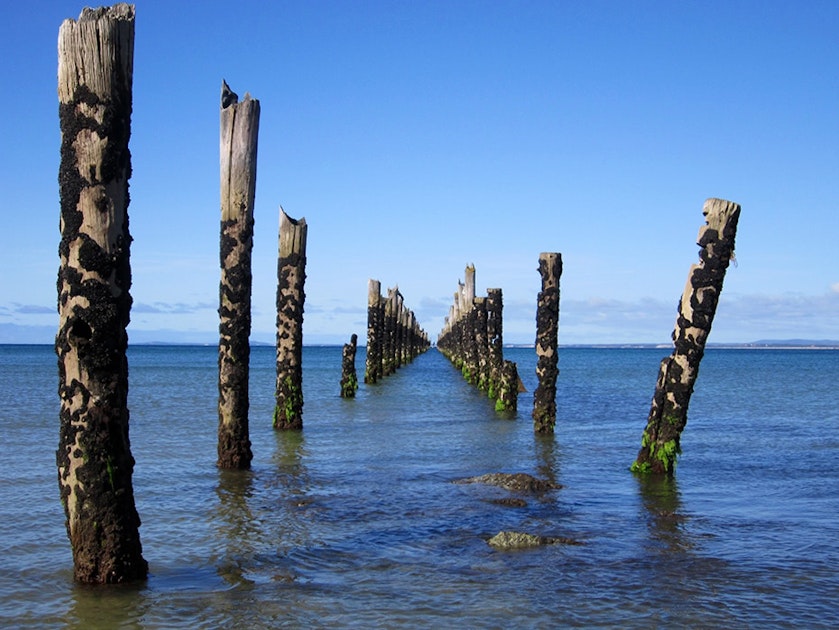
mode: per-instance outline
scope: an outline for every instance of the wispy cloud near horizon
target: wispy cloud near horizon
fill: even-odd
[[[218,310],[218,304],[208,302],[186,303],[181,302],[175,303],[169,303],[157,302],[150,304],[141,302],[132,304],[132,312],[144,314],[167,314],[171,315],[186,314],[192,314],[203,311],[210,310]]]
[[[723,293],[712,330],[712,341],[729,343],[748,342],[764,339],[839,339],[839,286],[839,282],[820,295],[791,293],[779,295]],[[597,343],[664,343],[669,340],[677,314],[677,299],[667,301],[648,297],[631,300],[592,297],[587,299],[568,299],[560,301],[560,342],[576,344]],[[133,306],[130,330],[135,338],[159,335],[161,340],[178,339],[186,335],[199,335],[211,340],[217,335],[217,305],[209,302],[181,303],[138,303]],[[312,304],[306,306],[304,339],[308,342],[340,342],[355,331],[363,341],[366,334],[366,308],[332,301],[328,305]],[[16,343],[22,331],[31,331],[26,336],[27,342],[51,343],[57,324],[57,315],[53,309],[40,305],[11,303],[0,306],[0,324],[5,324],[6,334],[0,334],[0,343]],[[504,303],[504,340],[509,343],[531,343],[535,338],[535,295],[533,300],[509,300]],[[421,298],[416,312],[420,325],[435,339],[448,312],[449,301],[442,298]],[[271,340],[274,334],[274,314],[254,318],[252,339]]]

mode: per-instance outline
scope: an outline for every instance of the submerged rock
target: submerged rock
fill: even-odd
[[[489,545],[498,550],[508,550],[523,549],[556,544],[582,545],[582,542],[573,539],[562,537],[540,536],[523,532],[501,531],[487,541]]]
[[[549,481],[539,479],[525,473],[491,473],[457,481],[456,483],[480,483],[497,486],[509,490],[523,492],[543,492],[554,489],[558,489],[563,486]]]
[[[527,507],[527,503],[524,499],[513,497],[508,497],[504,498],[494,499],[489,500],[489,503],[506,507],[515,507],[519,508],[523,507]]]

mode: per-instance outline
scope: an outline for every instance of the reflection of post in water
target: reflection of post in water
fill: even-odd
[[[645,516],[649,527],[651,544],[665,552],[684,552],[691,549],[692,545],[684,530],[685,516],[680,513],[681,501],[676,479],[668,476],[654,475],[640,475],[635,477],[638,481],[641,499],[646,512]]]
[[[277,448],[272,458],[274,470],[277,474],[276,482],[281,488],[280,496],[286,497],[294,505],[302,504],[309,489],[309,481],[304,462],[305,451],[303,434],[298,432],[277,432],[276,437]]]
[[[72,628],[143,628],[142,620],[149,614],[153,599],[149,597],[145,582],[135,582],[122,585],[118,588],[92,588],[83,584],[74,584],[69,592],[72,599],[69,609],[63,617],[63,627]]]
[[[217,569],[220,576],[233,586],[252,582],[244,576],[248,566],[252,564],[255,543],[258,539],[258,520],[254,517],[247,500],[253,496],[253,473],[231,469],[219,469],[219,481],[216,491],[219,501],[217,525],[217,538],[226,543],[225,556],[219,561]]]
[[[272,485],[277,486],[275,491],[276,496],[283,497],[285,514],[279,521],[283,528],[281,532],[274,532],[277,540],[284,540],[288,538],[291,545],[302,544],[307,527],[297,523],[300,511],[311,504],[310,490],[311,482],[305,462],[307,454],[303,435],[298,432],[279,432],[276,436],[277,447],[272,460],[276,477]]]
[[[560,444],[550,436],[545,437],[545,434],[539,434],[534,432],[534,444],[537,466],[537,470],[541,478],[554,484],[559,485],[557,477],[557,473],[559,469],[560,449]]]

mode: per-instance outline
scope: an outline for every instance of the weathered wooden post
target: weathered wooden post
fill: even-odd
[[[399,291],[397,287],[395,296],[396,302],[394,313],[394,335],[393,364],[395,369],[401,368],[403,362],[404,332],[404,315],[405,311],[403,295]]]
[[[502,313],[503,303],[502,290],[498,288],[487,289],[486,309],[487,313],[487,336],[489,372],[488,395],[491,399],[496,399],[503,361],[503,330]]]
[[[148,571],[139,536],[140,520],[134,502],[132,476],[134,464],[129,441],[127,334],[131,305],[130,236],[128,226],[128,181],[131,171],[129,144],[131,125],[135,9],[132,5],[118,4],[110,8],[84,9],[77,21],[66,19],[60,27],[58,42],[58,88],[61,137],[61,157],[59,174],[61,218],[60,265],[57,282],[59,323],[55,346],[58,361],[60,408],[60,438],[56,455],[59,485],[74,562],[74,579],[86,583],[120,583],[145,579]]]
[[[358,389],[358,382],[355,364],[355,359],[357,347],[357,335],[352,333],[350,343],[343,346],[342,353],[342,377],[340,383],[340,393],[342,398],[354,398],[356,390]]]
[[[706,222],[698,232],[699,264],[692,265],[679,307],[677,319],[673,334],[674,350],[670,356],[662,360],[647,424],[642,437],[642,445],[631,470],[635,472],[673,475],[677,456],[680,452],[680,436],[686,424],[688,407],[715,313],[727,268],[734,251],[736,231],[741,208],[738,204],[725,200],[711,198],[704,203],[703,212]]]
[[[367,340],[364,383],[375,383],[382,377],[382,337],[383,305],[381,295],[381,284],[379,280],[368,279],[368,317]]]
[[[303,392],[302,387],[302,365],[303,325],[307,227],[305,219],[296,220],[292,219],[280,208],[278,278],[277,303],[277,363],[276,404],[273,417],[273,426],[277,429],[302,429]]]
[[[541,253],[539,257],[539,270],[542,282],[542,289],[537,298],[537,308],[536,319],[537,329],[535,346],[537,357],[536,372],[538,383],[534,392],[532,417],[534,422],[534,428],[537,433],[553,433],[556,417],[556,382],[558,374],[558,335],[560,291],[559,287],[562,270],[562,262],[560,253]]]
[[[249,469],[252,456],[248,422],[249,398],[248,394],[251,318],[251,298],[252,280],[251,259],[253,236],[258,130],[260,110],[259,102],[246,95],[240,104],[238,98],[223,80],[221,98],[220,125],[220,163],[221,219],[220,253],[221,275],[219,297],[220,334],[219,347],[218,456],[217,465],[222,468]]]
[[[474,347],[476,372],[474,376],[474,384],[481,390],[486,392],[489,388],[489,354],[487,329],[488,323],[487,301],[485,297],[476,297],[473,304],[474,318],[473,340]]]
[[[516,363],[508,360],[504,360],[502,365],[495,406],[495,410],[500,412],[504,411],[514,413],[517,411],[517,402],[519,387],[519,381]]]
[[[396,361],[395,357],[396,349],[396,345],[397,297],[398,288],[388,288],[384,306],[383,347],[383,365],[382,372],[384,376],[388,376],[392,374],[396,371]]]

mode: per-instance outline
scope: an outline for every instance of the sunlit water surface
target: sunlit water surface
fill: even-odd
[[[839,351],[709,349],[702,364],[674,481],[640,479],[627,471],[639,447],[659,363],[666,349],[562,349],[557,428],[553,437],[534,436],[531,418],[535,357],[531,349],[505,348],[505,357],[516,361],[528,392],[520,394],[518,416],[505,418],[434,349],[376,385],[362,385],[354,401],[339,398],[341,348],[306,347],[304,353],[304,431],[284,433],[272,430],[274,363],[272,348],[255,347],[252,356],[250,430],[255,460],[249,473],[216,469],[217,393],[216,349],[208,347],[132,347],[129,354],[132,451],[136,460],[134,486],[149,579],[139,586],[99,588],[76,585],[58,492],[55,455],[58,439],[57,368],[51,346],[1,346],[0,355],[1,428],[5,453],[0,468],[0,626],[93,628],[430,627],[518,628],[523,627],[832,627],[839,624],[839,472]],[[491,501],[516,495],[497,488],[453,481],[490,472],[524,472],[562,484],[563,488],[540,496],[524,496],[526,507],[508,507]],[[571,538],[582,545],[555,545],[514,552],[494,551],[485,540],[504,529]],[[364,352],[360,350],[356,368],[363,376]]]

